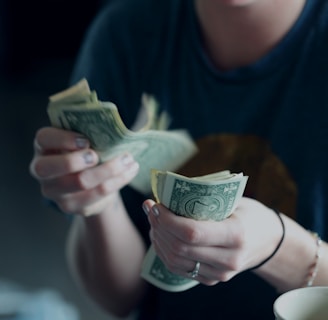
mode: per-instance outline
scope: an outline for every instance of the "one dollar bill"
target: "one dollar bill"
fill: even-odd
[[[190,178],[171,172],[165,172],[153,169],[151,172],[151,183],[154,196],[157,202],[165,206],[177,215],[197,220],[210,220],[219,221],[227,218],[235,209],[244,191],[248,177],[243,175],[243,173],[234,174],[229,171],[224,171],[203,176]],[[167,270],[164,264],[156,254],[153,246],[151,245],[147,253],[143,263],[141,275],[144,279],[163,290],[175,292],[187,290],[197,285],[197,281],[174,274]]]

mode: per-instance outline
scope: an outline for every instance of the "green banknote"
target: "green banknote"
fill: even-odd
[[[130,185],[140,192],[146,194],[151,193],[150,174],[151,168],[157,168],[161,170],[176,170],[197,152],[196,146],[186,130],[166,130],[170,119],[165,113],[157,115],[157,103],[153,97],[145,94],[142,97],[142,102],[139,114],[133,127],[128,130],[121,118],[117,106],[110,102],[103,102],[98,100],[96,92],[90,90],[86,79],[83,79],[75,85],[50,97],[47,111],[52,125],[56,127],[78,132],[86,136],[90,141],[92,147],[99,155],[101,163],[125,152],[131,153],[140,166],[139,172]]]
[[[153,169],[151,172],[151,180],[152,190],[157,202],[164,205],[177,215],[197,220],[210,220],[219,221],[227,218],[235,209],[239,201],[243,194],[248,178],[241,173],[235,174],[228,171],[224,171],[203,176],[190,178],[170,172],[165,172]],[[167,270],[165,266],[157,256],[153,247],[154,246],[150,246],[143,263],[141,275],[144,279],[163,290],[175,292],[187,290],[198,284],[197,281],[174,274]]]

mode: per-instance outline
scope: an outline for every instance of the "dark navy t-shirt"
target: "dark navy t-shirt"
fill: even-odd
[[[213,64],[203,48],[202,39],[194,9],[193,0],[118,0],[104,8],[89,29],[72,76],[72,84],[83,77],[87,78],[91,88],[97,91],[100,100],[115,102],[127,127],[132,125],[140,106],[142,92],[154,95],[162,109],[168,111],[172,119],[171,128],[187,128],[199,147],[199,154],[179,172],[189,175],[199,175],[221,170],[242,171],[250,177],[245,194],[281,211],[296,220],[307,229],[318,232],[324,240],[328,240],[328,171],[325,166],[328,162],[327,139],[328,133],[328,3],[324,0],[308,0],[302,13],[292,29],[271,51],[254,64],[228,71],[220,71]],[[182,293],[169,293],[154,287],[141,308],[140,319],[273,319],[272,304],[277,295],[275,289],[250,272],[244,272],[228,282],[209,287],[201,285]],[[140,208],[144,197],[127,187],[122,192],[127,207],[133,220],[148,243],[148,222]]]

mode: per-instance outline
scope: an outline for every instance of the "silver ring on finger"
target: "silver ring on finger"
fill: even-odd
[[[192,279],[196,278],[199,274],[200,267],[200,263],[201,262],[197,261],[195,267],[192,271],[188,272],[188,274]]]

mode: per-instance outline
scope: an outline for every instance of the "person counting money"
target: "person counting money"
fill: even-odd
[[[173,152],[164,157],[172,145],[163,143],[160,153],[146,147],[139,154],[126,147],[105,160],[87,133],[90,124],[102,136],[113,122],[102,119],[71,128],[56,126],[40,128],[35,135],[35,153],[30,165],[30,172],[40,184],[42,195],[56,204],[59,209],[73,217],[68,235],[67,256],[72,276],[89,297],[110,314],[123,317],[133,313],[137,319],[274,319],[273,302],[283,292],[306,286],[328,286],[328,181],[327,124],[328,42],[328,3],[324,0],[156,0],[123,0],[110,2],[103,7],[88,30],[70,80],[72,87],[84,77],[100,101],[114,103],[126,128],[133,128],[144,94],[155,98],[160,113],[165,112],[170,120],[164,131],[186,130],[198,149],[173,169],[164,168],[167,163],[180,162]],[[249,178],[235,206],[228,206],[236,191],[236,181],[221,180],[211,185],[204,177],[226,171]],[[137,188],[138,174],[146,169],[148,176],[144,188]],[[223,219],[206,219],[212,215],[218,217],[225,205],[233,210]],[[131,132],[118,130],[118,146]],[[152,166],[153,162],[162,157],[166,159],[162,164]],[[76,115],[67,118],[73,125]],[[140,157],[146,150],[151,155]],[[107,151],[113,146],[105,143]],[[155,169],[152,177],[149,168]]]

